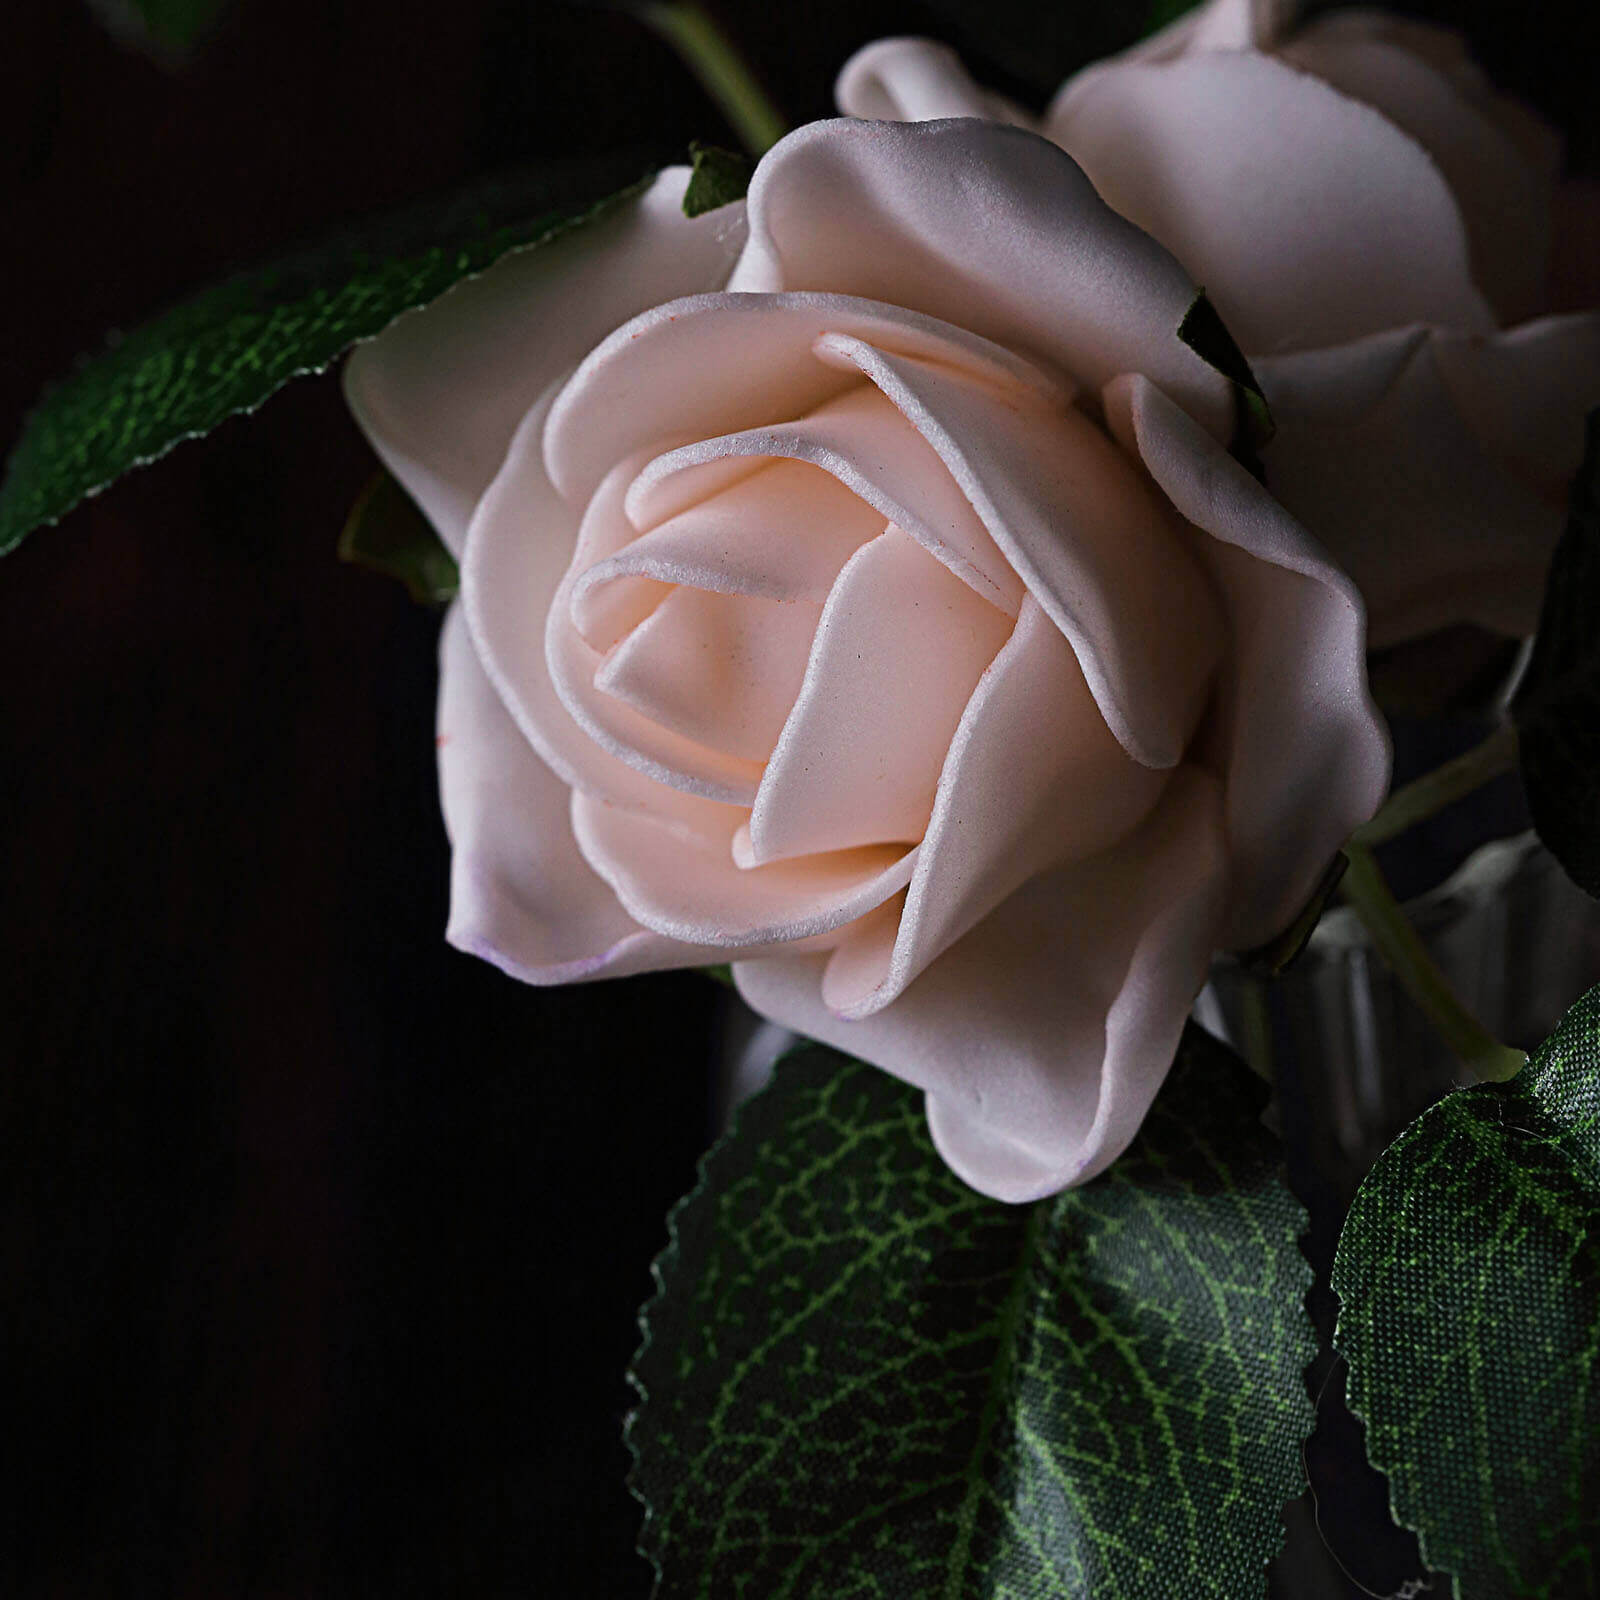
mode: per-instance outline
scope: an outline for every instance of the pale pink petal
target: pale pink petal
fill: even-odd
[[[1600,403],[1600,311],[1539,319],[1485,339],[1437,331],[1428,345],[1438,375],[1456,411],[1486,451],[1550,501],[1565,507],[1570,482],[1582,463],[1585,415]]]
[[[1187,766],[1172,776],[1164,803],[1123,845],[1090,860],[1033,878],[945,953],[889,1007],[857,1021],[839,1019],[820,998],[825,956],[739,961],[733,969],[740,992],[757,1012],[885,1069],[928,1092],[929,1125],[942,1156],[968,1184],[997,1199],[1023,1203],[1085,1181],[1106,1167],[1130,1142],[1170,1067],[1191,1003],[1205,979],[1223,913],[1227,872],[1217,784]]]
[[[888,521],[897,525],[985,600],[1014,616],[1023,592],[1022,582],[929,442],[876,387],[858,380],[855,387],[797,420],[700,440],[657,457],[641,469],[629,490],[626,505],[632,525],[645,529],[723,486],[729,469],[742,470],[750,458],[787,458],[806,462],[829,473]],[[825,335],[818,343],[824,350],[837,335]],[[1005,410],[987,389],[991,409]]]
[[[1507,95],[1498,92],[1471,55],[1463,33],[1378,8],[1352,7],[1320,15],[1303,32],[1336,40],[1373,41],[1403,50],[1423,61],[1446,79],[1456,94],[1502,131],[1513,143],[1539,180],[1547,183],[1561,170],[1562,142],[1559,134],[1529,107]]]
[[[750,860],[765,861],[862,845],[920,839],[927,825],[945,753],[973,689],[1011,631],[1011,619],[975,594],[893,525],[846,564],[822,614],[800,692],[766,768],[749,821]]]
[[[977,117],[1031,128],[1033,120],[1013,102],[976,84],[953,49],[931,40],[907,37],[882,39],[869,44],[852,56],[837,77],[834,94],[839,110],[847,116],[877,120],[918,121],[954,117]]]
[[[1194,282],[1166,251],[1104,204],[1080,169],[1049,143],[1022,130],[968,120],[915,123],[870,123],[845,120],[813,123],[782,139],[760,162],[747,199],[751,238],[728,286],[745,291],[826,290],[894,303],[963,327],[1032,357],[1096,390],[1119,371],[1147,372],[1222,438],[1233,430],[1233,399],[1226,382],[1174,336],[1196,293]],[[827,327],[909,355],[932,354],[879,340],[869,328]]]
[[[1028,879],[1047,869],[1099,854],[1139,825],[1167,786],[1171,774],[1136,763],[1110,733],[1066,639],[1030,596],[1011,637],[979,682],[949,746],[903,913],[885,941],[881,930],[870,954],[858,944],[841,948],[826,972],[823,994],[832,1009],[851,1016],[865,1015],[889,1005],[934,960]]]
[[[459,605],[448,613],[440,641],[440,686],[437,731],[439,787],[445,824],[452,845],[449,942],[526,982],[548,985],[719,961],[720,952],[687,946],[641,927],[624,910],[614,894],[583,860],[570,825],[570,791],[524,741],[477,660]]]
[[[803,462],[775,461],[632,540],[615,555],[586,568],[573,587],[572,610],[575,626],[596,649],[608,650],[649,614],[674,584],[771,600],[824,602],[842,566],[861,545],[881,532],[886,520],[830,474]]]
[[[500,465],[520,419],[542,392],[609,331],[648,306],[677,296],[722,287],[744,231],[736,209],[726,207],[691,220],[681,210],[689,169],[677,166],[661,173],[644,193],[542,245],[510,254],[423,309],[406,314],[352,353],[343,375],[350,408],[380,458],[428,516],[452,552],[459,556],[473,507]]]
[[[1280,58],[1383,114],[1427,151],[1444,176],[1460,208],[1467,232],[1475,280],[1493,305],[1500,321],[1510,323],[1543,310],[1554,173],[1530,165],[1515,142],[1438,70],[1401,45],[1353,32],[1330,19],[1310,26],[1279,49]]]
[[[544,446],[551,479],[574,506],[584,504],[617,459],[644,449],[653,453],[684,442],[804,416],[850,387],[851,377],[808,357],[818,336],[833,331],[872,338],[886,348],[950,363],[998,382],[1060,392],[1063,386],[1023,358],[962,328],[892,305],[826,292],[798,294],[707,294],[665,303],[637,317],[599,344],[578,368],[553,408]]]
[[[1187,552],[1181,523],[1104,433],[1077,409],[1017,401],[998,405],[993,392],[944,367],[875,349],[860,339],[831,334],[819,343],[833,359],[863,371],[930,445],[1028,590],[1070,642],[1107,723],[1132,757],[1155,768],[1179,762],[1207,697],[1211,675],[1222,649],[1221,618],[1204,573]]]
[[[707,746],[750,761],[767,761],[799,692],[822,607],[810,602],[764,600],[679,586],[605,658],[594,680],[596,689],[634,708],[654,723]]]
[[[547,680],[567,715],[569,729],[652,784],[642,808],[650,811],[665,798],[657,792],[661,786],[729,806],[748,806],[754,799],[762,763],[715,748],[670,727],[608,692],[602,676],[607,658],[584,638],[575,624],[572,604],[575,587],[590,558],[604,558],[624,547],[633,531],[623,505],[640,463],[637,457],[622,460],[603,481],[584,513],[573,564],[557,588],[541,625]],[[602,783],[573,784],[611,797]],[[623,804],[635,803],[629,795],[622,795]]]
[[[1390,754],[1385,726],[1368,693],[1365,670],[1366,629],[1362,595],[1297,521],[1175,404],[1141,376],[1123,376],[1105,394],[1107,421],[1128,449],[1136,452],[1179,513],[1210,537],[1197,544],[1225,600],[1232,641],[1211,735],[1225,775],[1227,833],[1233,866],[1228,948],[1252,948],[1280,932],[1296,915],[1346,836],[1377,809],[1387,788]]]
[[[1048,131],[1084,168],[1108,203],[1161,241],[1199,281],[1240,345],[1251,356],[1340,342],[1401,323],[1428,319],[1469,331],[1491,331],[1495,317],[1472,282],[1465,225],[1444,177],[1421,147],[1381,114],[1271,57],[1249,52],[1198,53],[1165,64],[1120,66],[1068,87],[1049,113]],[[762,235],[752,192],[750,246],[755,250]],[[1160,373],[1130,361],[1123,370],[1140,370],[1167,389]]]
[[[1406,329],[1328,350],[1257,362],[1257,370],[1279,427],[1263,458],[1273,495],[1314,530],[1367,598],[1371,643],[1378,647],[1464,620],[1510,634],[1528,633],[1536,624],[1546,566],[1563,524],[1565,484],[1580,460],[1586,406],[1600,402],[1600,318],[1553,319],[1484,340]]]
[[[547,394],[520,424],[500,472],[483,497],[471,523],[462,563],[462,609],[481,663],[521,733],[564,782],[620,805],[656,810],[671,793],[612,754],[574,721],[554,686],[546,659],[547,620],[562,588],[578,539],[578,518],[555,491],[544,472],[540,437],[552,396]],[[745,779],[750,796],[754,795],[754,770]],[[598,659],[587,665],[591,680]]]
[[[701,830],[690,831],[655,816],[632,812],[574,793],[572,828],[585,859],[610,885],[630,915],[646,927],[688,943],[738,949],[818,939],[865,915],[903,889],[915,867],[915,848],[880,846],[745,868],[734,860],[733,838],[739,814],[700,801],[704,813],[721,812]]]

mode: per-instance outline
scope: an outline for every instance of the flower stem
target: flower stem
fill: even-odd
[[[1409,783],[1392,794],[1376,815],[1354,833],[1354,842],[1369,848],[1392,839],[1488,782],[1515,768],[1519,746],[1515,726],[1507,721],[1480,744]]]
[[[1350,865],[1342,886],[1342,892],[1370,934],[1382,958],[1451,1050],[1479,1080],[1504,1080],[1513,1076],[1526,1064],[1526,1055],[1499,1042],[1465,1009],[1400,906],[1366,844],[1353,839],[1345,846]]]
[[[765,93],[725,33],[696,0],[673,0],[669,3],[651,3],[638,7],[638,15],[672,46],[721,111],[752,155],[758,158],[789,131],[784,119]]]

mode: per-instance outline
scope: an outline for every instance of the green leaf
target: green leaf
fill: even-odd
[[[643,1400],[629,1427],[634,1489],[648,1509],[640,1547],[659,1570],[658,1597],[873,1600],[1242,1597],[1265,1592],[1265,1566],[1281,1540],[1281,1506],[1302,1484],[1300,1445],[1312,1418],[1302,1374],[1315,1342],[1302,1302],[1311,1278],[1296,1244],[1304,1215],[1283,1182],[1277,1143],[1259,1124],[1264,1091],[1224,1047],[1194,1028],[1138,1140],[1107,1174],[1083,1188],[1022,1208],[979,1197],[950,1173],[929,1143],[920,1094],[880,1071],[813,1045],[790,1055],[706,1162],[701,1186],[676,1210],[632,1376]]]
[[[121,338],[42,398],[13,450],[0,494],[0,554],[7,553],[33,528],[56,520],[127,471],[157,459],[183,440],[202,435],[233,414],[253,410],[291,378],[323,370],[353,344],[377,334],[402,311],[427,303],[463,278],[482,271],[510,249],[542,243],[604,211],[634,189],[616,195],[616,164],[576,166],[564,173],[499,182],[447,203],[368,223],[325,243],[215,286]]]
[[[1275,424],[1260,386],[1238,345],[1202,289],[1190,305],[1178,329],[1178,337],[1233,384],[1238,410],[1234,451],[1242,459],[1253,463],[1255,453],[1275,434]]]
[[[441,604],[454,597],[459,588],[459,568],[430,523],[400,485],[382,469],[374,475],[355,502],[337,543],[340,559],[400,580],[418,603]]]
[[[754,169],[750,161],[738,153],[695,141],[690,146],[692,170],[682,203],[685,216],[692,218],[744,198]]]
[[[1379,1159],[1358,1193],[1339,1242],[1331,1281],[1342,1302],[1334,1344],[1348,1361],[1348,1403],[1366,1423],[1370,1459],[1389,1476],[1396,1517],[1417,1532],[1428,1565],[1455,1575],[1455,1594],[1477,1600],[1536,1600],[1592,1594],[1600,1583],[1600,1133],[1600,990],[1598,986],[1569,1011],[1555,1033],[1517,1078],[1454,1092],[1418,1118]]]
[[[1588,414],[1584,462],[1571,488],[1568,521],[1553,558],[1532,656],[1512,709],[1520,736],[1521,771],[1532,817],[1541,839],[1576,883],[1592,896],[1600,897],[1600,624],[1600,411]]]

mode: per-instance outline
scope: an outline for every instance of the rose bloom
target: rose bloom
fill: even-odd
[[[681,168],[593,223],[501,264],[360,348],[347,367],[348,399],[377,450],[461,560],[462,595],[444,625],[438,731],[442,804],[453,847],[450,940],[530,982],[551,983],[726,961],[752,1007],[922,1086],[934,1142],[957,1173],[988,1195],[1023,1201],[1090,1178],[1127,1145],[1160,1084],[1215,950],[1256,946],[1293,919],[1344,837],[1380,803],[1389,771],[1386,735],[1365,690],[1363,601],[1322,547],[1227,451],[1237,420],[1233,386],[1176,336],[1198,289],[1174,256],[1103,203],[1076,164],[1043,137],[993,121],[833,122],[801,128],[761,160],[746,203],[685,219]]]
[[[853,115],[880,118],[986,116],[1031,126],[1071,153],[1109,205],[1163,242],[1196,278],[1245,352],[1268,400],[1278,431],[1261,453],[1267,485],[1356,579],[1369,608],[1370,644],[1377,648],[1463,621],[1513,636],[1534,631],[1550,557],[1564,523],[1568,486],[1582,459],[1584,414],[1600,402],[1600,314],[1559,312],[1600,298],[1593,187],[1559,180],[1559,138],[1532,113],[1493,90],[1452,32],[1374,11],[1340,11],[1293,31],[1271,0],[1212,0],[1126,54],[1091,66],[1066,82],[1038,123],[972,83],[951,51],[923,40],[885,40],[858,53],[840,74],[839,105]]]

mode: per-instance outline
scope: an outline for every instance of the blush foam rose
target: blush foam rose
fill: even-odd
[[[1369,606],[1370,643],[1379,647],[1464,621],[1513,636],[1534,630],[1551,553],[1564,523],[1567,486],[1582,459],[1584,414],[1600,402],[1600,314],[1559,311],[1555,297],[1594,279],[1599,262],[1551,261],[1553,215],[1572,216],[1576,186],[1559,182],[1559,139],[1532,113],[1492,89],[1455,33],[1377,12],[1345,11],[1291,29],[1285,7],[1257,0],[1212,0],[1126,54],[1091,66],[1065,83],[1035,128],[1074,156],[1107,202],[1167,246],[1204,288],[1252,363],[1278,428],[1262,455],[1268,486],[1354,576]],[[973,84],[952,51],[925,40],[891,39],[866,47],[842,71],[836,93],[845,112],[872,117],[982,116],[1034,126],[1025,114]]]
[[[1034,133],[971,119],[903,124],[834,120],[798,130],[760,162],[746,205],[683,218],[681,169],[594,225],[503,263],[360,349],[346,368],[349,400],[377,449],[462,561],[462,596],[444,627],[439,721],[441,789],[453,847],[451,940],[541,984],[726,960],[754,1008],[922,1086],[935,1143],[957,1172],[987,1194],[1022,1201],[1092,1177],[1128,1143],[1161,1082],[1214,951],[1263,942],[1293,917],[1344,836],[1377,806],[1387,782],[1387,741],[1365,690],[1363,603],[1347,576],[1227,451],[1236,409],[1230,384],[1176,337],[1197,288],[1170,253],[1105,205],[1073,161]]]

